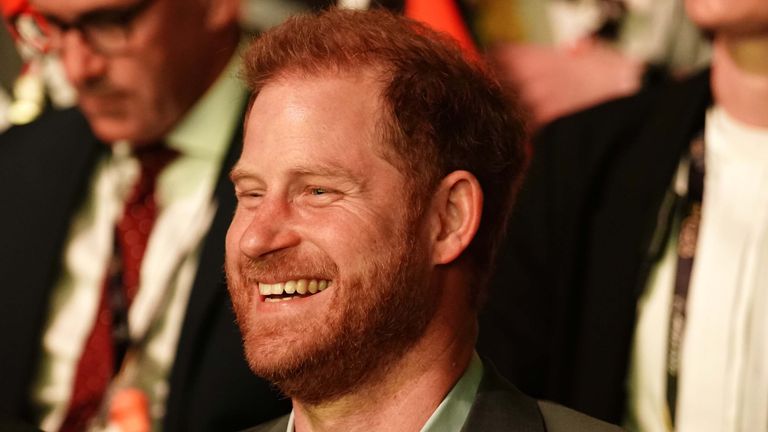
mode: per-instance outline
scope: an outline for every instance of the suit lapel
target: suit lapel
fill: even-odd
[[[221,168],[213,198],[218,206],[209,231],[204,240],[197,273],[190,296],[181,332],[174,364],[169,381],[172,389],[168,402],[166,421],[174,421],[178,415],[184,415],[184,401],[186,384],[191,381],[189,377],[191,373],[195,373],[195,360],[202,344],[198,343],[208,337],[200,334],[204,331],[206,321],[212,310],[220,306],[222,302],[229,302],[224,274],[225,238],[236,204],[233,188],[229,179],[229,171],[240,156],[242,145],[242,124],[234,133],[230,147]]]
[[[673,88],[655,105],[653,115],[646,119],[637,138],[618,144],[627,148],[616,152],[606,163],[606,168],[590,198],[592,216],[584,219],[592,221],[584,230],[586,250],[582,252],[586,260],[578,271],[584,271],[584,286],[580,287],[582,308],[578,310],[580,327],[576,330],[579,335],[573,366],[576,371],[593,371],[575,376],[573,400],[588,401],[590,406],[576,406],[576,408],[606,418],[611,418],[610,412],[598,412],[598,407],[613,406],[612,412],[622,412],[623,384],[626,373],[629,345],[634,328],[634,316],[638,295],[645,285],[649,267],[649,244],[656,225],[660,206],[676,170],[682,153],[686,150],[692,136],[703,127],[704,113],[710,102],[708,74],[703,74],[690,81]],[[614,389],[617,393],[608,392],[601,394],[594,389]],[[627,343],[606,344],[606,341],[627,341]],[[608,383],[622,383],[620,387]]]
[[[544,432],[545,428],[542,416],[535,400],[526,396],[503,378],[498,373],[490,363],[484,361],[484,375],[479,387],[477,395],[466,422],[461,431],[466,432],[491,432],[498,431],[521,432]]]
[[[63,244],[68,234],[71,217],[86,196],[85,189],[99,154],[107,148],[96,141],[81,113],[74,110],[60,111],[49,111],[38,121],[27,126],[10,129],[0,139],[0,195],[3,201],[0,228],[0,280],[3,286],[0,296],[0,340],[4,341],[5,348],[0,351],[0,371],[13,371],[12,375],[3,375],[0,393],[0,406],[18,415],[22,415],[39,356],[41,333],[45,324],[51,289],[59,272]]]

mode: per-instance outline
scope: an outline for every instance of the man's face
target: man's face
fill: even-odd
[[[78,103],[98,137],[106,142],[127,139],[140,144],[157,140],[170,130],[186,111],[206,89],[211,74],[208,57],[211,51],[210,28],[205,23],[205,9],[210,1],[167,0],[32,0],[34,8],[57,22],[72,23],[90,16],[113,16],[146,1],[146,5],[127,26],[128,36],[125,49],[117,53],[103,53],[86,40],[78,30],[70,30],[64,33],[59,53],[67,76],[78,92]]]
[[[320,403],[355,389],[383,373],[388,365],[418,339],[432,316],[440,295],[429,285],[430,253],[420,218],[409,205],[405,175],[383,158],[375,129],[380,115],[379,86],[372,77],[288,77],[266,85],[257,97],[247,119],[243,153],[232,174],[239,203],[226,240],[229,289],[244,339],[246,354],[253,371],[277,384],[287,395],[308,403]],[[326,289],[312,294],[315,284]]]
[[[764,0],[686,0],[685,4],[688,15],[700,27],[717,32],[724,32],[738,34],[768,33],[768,1]]]

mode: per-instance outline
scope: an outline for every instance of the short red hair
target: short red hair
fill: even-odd
[[[416,206],[423,205],[444,176],[456,170],[467,170],[476,176],[484,192],[483,216],[479,230],[467,251],[476,274],[475,280],[483,286],[487,281],[512,203],[527,162],[526,140],[522,118],[498,83],[482,65],[467,60],[453,40],[412,20],[383,10],[361,11],[331,9],[315,15],[298,15],[257,38],[244,55],[245,78],[255,98],[263,86],[287,74],[299,73],[310,77],[330,73],[354,73],[362,69],[370,69],[381,73],[384,114],[383,141],[393,149],[397,164],[409,177]]]

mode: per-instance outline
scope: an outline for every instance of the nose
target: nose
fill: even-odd
[[[259,206],[250,212],[251,219],[241,237],[239,243],[240,248],[243,253],[253,259],[263,258],[269,255],[298,245],[302,239],[294,227],[290,204],[282,199],[264,199]]]
[[[70,82],[78,89],[86,85],[91,82],[98,80],[105,72],[107,67],[107,58],[103,55],[95,51],[85,39],[80,31],[75,29],[68,29],[62,36],[60,54],[61,59],[67,76]]]

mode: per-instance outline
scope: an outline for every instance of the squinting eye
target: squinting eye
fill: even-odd
[[[262,197],[262,193],[258,192],[246,191],[235,191],[235,194],[238,201],[247,201],[251,202]]]
[[[313,206],[326,206],[342,198],[342,194],[338,190],[330,188],[317,186],[307,186],[302,194],[306,200],[306,204]]]
[[[317,187],[316,188],[312,188],[310,189],[310,193],[313,195],[323,195],[327,193],[328,192],[325,188],[321,188]]]

